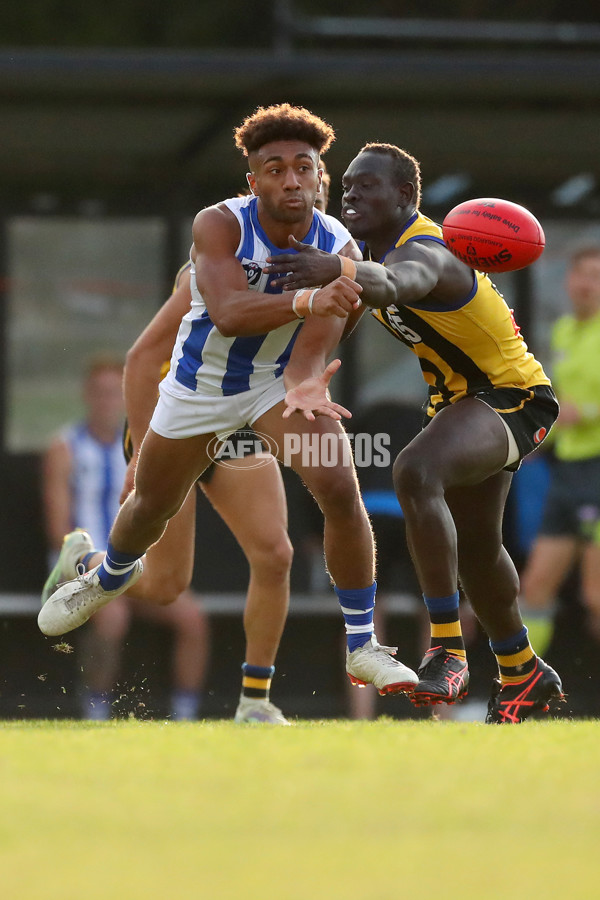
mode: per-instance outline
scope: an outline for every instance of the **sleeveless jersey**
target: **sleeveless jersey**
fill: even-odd
[[[430,297],[405,305],[371,310],[373,316],[418,356],[423,376],[429,387],[429,416],[467,395],[491,388],[527,388],[551,384],[541,365],[528,350],[512,314],[502,296],[485,273],[473,271],[473,288],[468,296],[452,305],[439,303]],[[444,244],[441,227],[419,212],[415,212],[388,253],[410,241],[429,240]],[[385,257],[380,261],[385,265]]]
[[[176,396],[185,396],[187,390],[215,396],[230,396],[258,387],[266,387],[282,375],[301,325],[298,320],[277,328],[267,334],[238,337],[224,337],[211,321],[204,300],[197,287],[193,262],[191,268],[192,307],[182,321],[171,358],[170,370],[163,383],[168,392]],[[292,251],[275,247],[269,240],[258,220],[256,196],[227,199],[224,204],[237,218],[240,228],[240,239],[235,255],[245,270],[250,291],[281,293],[281,289],[272,287],[273,277],[263,272],[267,257]],[[334,218],[315,209],[311,226],[302,242],[335,254],[351,240],[349,232]]]
[[[71,452],[72,464],[70,480],[72,528],[81,527],[90,533],[96,547],[105,547],[109,531],[120,505],[119,500],[126,469],[120,429],[115,435],[113,442],[109,444],[100,443],[89,431],[85,423],[77,423],[67,428],[61,433]]]

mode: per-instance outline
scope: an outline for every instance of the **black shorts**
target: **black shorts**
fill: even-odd
[[[562,536],[575,537],[584,541],[600,541],[600,457],[594,457],[585,460],[569,461],[554,460],[551,465],[550,482],[539,533],[548,536]]]
[[[510,429],[515,439],[521,458],[515,463],[505,467],[509,471],[516,471],[519,467],[522,459],[538,447],[548,435],[558,416],[559,405],[553,390],[549,385],[539,385],[529,389],[507,388],[495,388],[479,391],[471,395],[481,400],[497,412]]]
[[[264,448],[255,432],[251,428],[240,429],[230,435],[223,450],[223,458],[228,459],[246,457],[256,453]],[[125,419],[123,434],[123,453],[128,464],[133,454],[133,446],[128,421]],[[216,463],[212,462],[197,480],[206,484],[210,482],[215,470]]]

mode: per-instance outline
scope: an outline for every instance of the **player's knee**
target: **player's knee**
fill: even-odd
[[[175,602],[181,594],[188,586],[185,580],[182,579],[178,580],[174,579],[169,582],[168,586],[163,583],[159,594],[157,594],[157,598],[161,606],[169,606],[175,603]]]
[[[326,517],[344,517],[350,520],[363,514],[357,480],[354,471],[345,467],[329,469],[325,468],[320,472],[320,476],[310,488],[322,511]]]
[[[423,458],[408,447],[397,456],[394,463],[392,473],[394,487],[401,504],[414,500],[418,500],[425,493],[429,493],[435,489],[436,480]]]
[[[159,578],[158,572],[153,575],[149,569],[149,576],[144,582],[144,590],[136,593],[138,597],[160,606],[171,606],[189,586],[189,580],[182,568],[175,565],[171,568],[161,567]]]
[[[277,563],[279,569],[287,573],[291,569],[294,553],[293,547],[288,535],[287,532],[281,536],[275,547],[275,556]]]
[[[272,578],[280,578],[287,577],[291,568],[294,550],[288,535],[285,531],[271,541],[254,546],[248,554],[249,563],[252,569]]]

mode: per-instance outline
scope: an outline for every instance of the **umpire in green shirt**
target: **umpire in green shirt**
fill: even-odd
[[[541,526],[521,577],[522,597],[531,609],[547,609],[558,594],[561,586],[574,566],[580,565],[581,599],[586,611],[591,632],[600,640],[600,244],[581,247],[571,257],[566,279],[566,288],[573,311],[555,322],[552,334],[553,363],[552,382],[560,403],[560,414],[552,434],[555,460]]]

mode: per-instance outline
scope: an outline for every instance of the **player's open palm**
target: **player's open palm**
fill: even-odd
[[[301,412],[307,420],[314,421],[317,415],[324,415],[339,420],[343,417],[350,418],[351,414],[347,409],[331,400],[329,393],[329,385],[331,378],[341,365],[341,359],[335,359],[327,366],[321,375],[307,378],[288,391],[285,398],[286,408],[283,413],[283,418],[288,418],[295,412]]]

